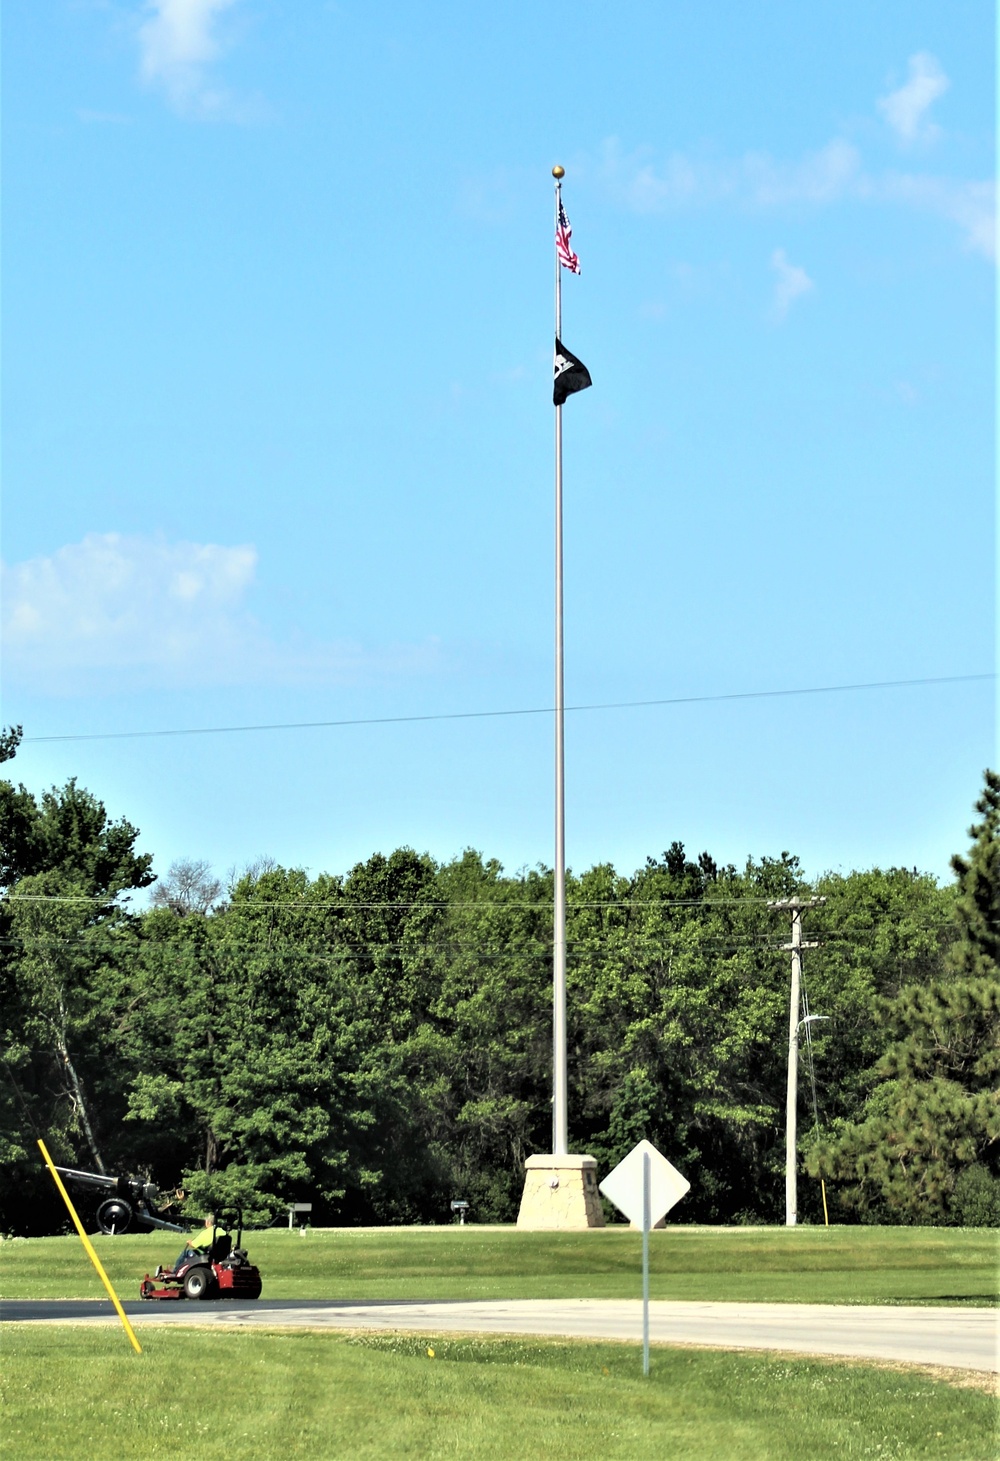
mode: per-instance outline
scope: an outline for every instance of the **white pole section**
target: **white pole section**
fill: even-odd
[[[643,1222],[642,1245],[643,1285],[643,1375],[648,1377],[650,1368],[649,1355],[649,1237],[651,1222],[651,1166],[649,1151],[644,1149],[642,1158],[643,1164]]]
[[[791,976],[786,1110],[786,1226],[795,1226],[797,1221],[797,1153],[798,1041],[801,971],[802,922],[801,908],[796,901],[792,903],[791,955]]]
[[[564,684],[563,571],[563,489],[562,406],[555,406],[555,816],[553,952],[553,1155],[563,1155],[568,1153],[568,1105],[566,995],[565,827]],[[561,266],[557,251],[555,257],[555,334],[561,338]],[[561,169],[555,183],[555,224],[558,229]]]

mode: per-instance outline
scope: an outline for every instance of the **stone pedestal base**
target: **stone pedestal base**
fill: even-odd
[[[604,1227],[604,1221],[598,1188],[596,1160],[586,1155],[567,1154],[563,1155],[535,1155],[527,1158],[525,1183],[517,1223],[517,1227],[529,1230],[581,1230]]]

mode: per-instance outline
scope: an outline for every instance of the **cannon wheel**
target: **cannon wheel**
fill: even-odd
[[[129,1203],[119,1198],[112,1198],[101,1204],[97,1210],[96,1217],[99,1228],[102,1233],[109,1236],[124,1232],[129,1228],[133,1215],[133,1211]]]

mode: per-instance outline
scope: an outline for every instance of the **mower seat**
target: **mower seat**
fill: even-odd
[[[208,1257],[210,1262],[220,1263],[228,1257],[232,1248],[232,1238],[227,1233],[219,1237],[211,1247]]]

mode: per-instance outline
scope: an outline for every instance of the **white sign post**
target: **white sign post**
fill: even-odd
[[[642,1227],[643,1301],[643,1375],[649,1375],[649,1231],[690,1189],[690,1184],[650,1142],[643,1139],[599,1185],[599,1189],[634,1225]]]
[[[643,1266],[643,1375],[648,1377],[649,1373],[649,1236],[651,1212],[651,1185],[650,1158],[648,1152],[642,1152],[643,1184],[642,1262]]]
[[[297,1202],[287,1204],[289,1219],[289,1232],[293,1227],[293,1221],[295,1213],[311,1213],[312,1209],[312,1203],[306,1203]],[[301,1225],[300,1229],[302,1236],[305,1236],[305,1218],[301,1218]]]

